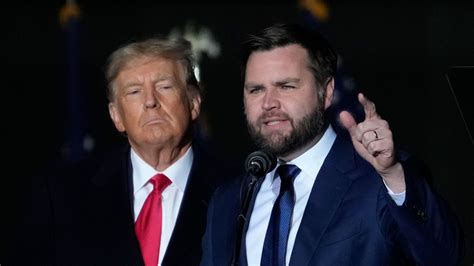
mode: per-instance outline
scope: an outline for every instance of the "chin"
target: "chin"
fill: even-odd
[[[284,144],[285,146],[285,142],[286,136],[280,135],[274,135],[276,134],[269,136],[264,136],[264,145],[273,150],[277,150],[281,149]]]

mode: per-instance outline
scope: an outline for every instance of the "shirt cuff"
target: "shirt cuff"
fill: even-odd
[[[393,199],[397,206],[402,206],[405,200],[406,196],[406,191],[405,191],[398,193],[394,193],[385,183],[383,179],[382,179],[390,197]]]

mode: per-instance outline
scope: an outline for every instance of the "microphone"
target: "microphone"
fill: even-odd
[[[275,155],[262,150],[261,150],[250,153],[246,159],[245,164],[245,171],[253,175],[262,177],[269,172],[270,172],[276,167],[277,163],[277,159]]]
[[[241,244],[243,236],[244,226],[247,220],[247,214],[251,199],[254,194],[258,179],[264,176],[275,168],[277,164],[277,157],[273,154],[262,150],[258,150],[248,155],[245,162],[245,169],[248,174],[250,174],[250,181],[247,185],[244,181],[241,190],[241,204],[240,213],[237,219],[236,234],[236,240],[234,244],[231,266],[239,266],[239,259],[241,248]],[[246,191],[243,195],[242,191]],[[246,189],[243,188],[245,184]]]

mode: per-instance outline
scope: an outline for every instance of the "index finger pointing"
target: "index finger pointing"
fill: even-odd
[[[364,109],[365,115],[365,119],[369,119],[377,116],[375,104],[371,101],[366,98],[362,93],[359,93],[358,95],[358,99],[359,101],[362,105]]]

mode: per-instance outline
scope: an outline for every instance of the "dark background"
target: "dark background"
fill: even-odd
[[[344,63],[347,80],[376,103],[378,112],[389,122],[397,144],[424,161],[433,173],[435,187],[451,205],[463,224],[468,245],[468,253],[463,265],[474,264],[473,240],[474,236],[474,166],[473,145],[446,76],[452,66],[474,66],[474,4],[467,2],[437,1],[392,3],[387,1],[329,1],[330,19],[324,26],[326,34],[339,52]],[[239,65],[239,45],[245,35],[277,21],[304,22],[302,11],[295,0],[282,2],[204,4],[179,2],[167,3],[137,2],[132,4],[127,2],[78,1],[82,11],[81,19],[80,54],[83,113],[88,134],[94,141],[92,153],[100,153],[124,140],[115,131],[108,115],[103,71],[106,57],[121,44],[132,39],[154,34],[168,34],[171,28],[178,26],[183,29],[186,22],[193,21],[196,25],[208,27],[221,46],[221,56],[215,59],[204,55],[201,62],[201,78],[207,92],[203,108],[203,122],[206,134],[226,156],[230,154],[236,160],[242,160],[252,149],[246,130],[242,109],[242,94]],[[66,127],[70,119],[67,99],[65,34],[58,21],[58,13],[63,1],[50,1],[39,3],[18,2],[3,7],[1,13],[2,30],[1,55],[3,68],[1,98],[1,122],[3,163],[2,186],[2,240],[8,239],[8,229],[18,218],[16,205],[22,202],[18,192],[27,185],[32,175],[65,158]],[[474,74],[471,68],[453,83],[458,96],[474,88],[472,80]],[[472,122],[472,99],[464,96],[458,102],[471,111],[464,111],[464,120]]]

